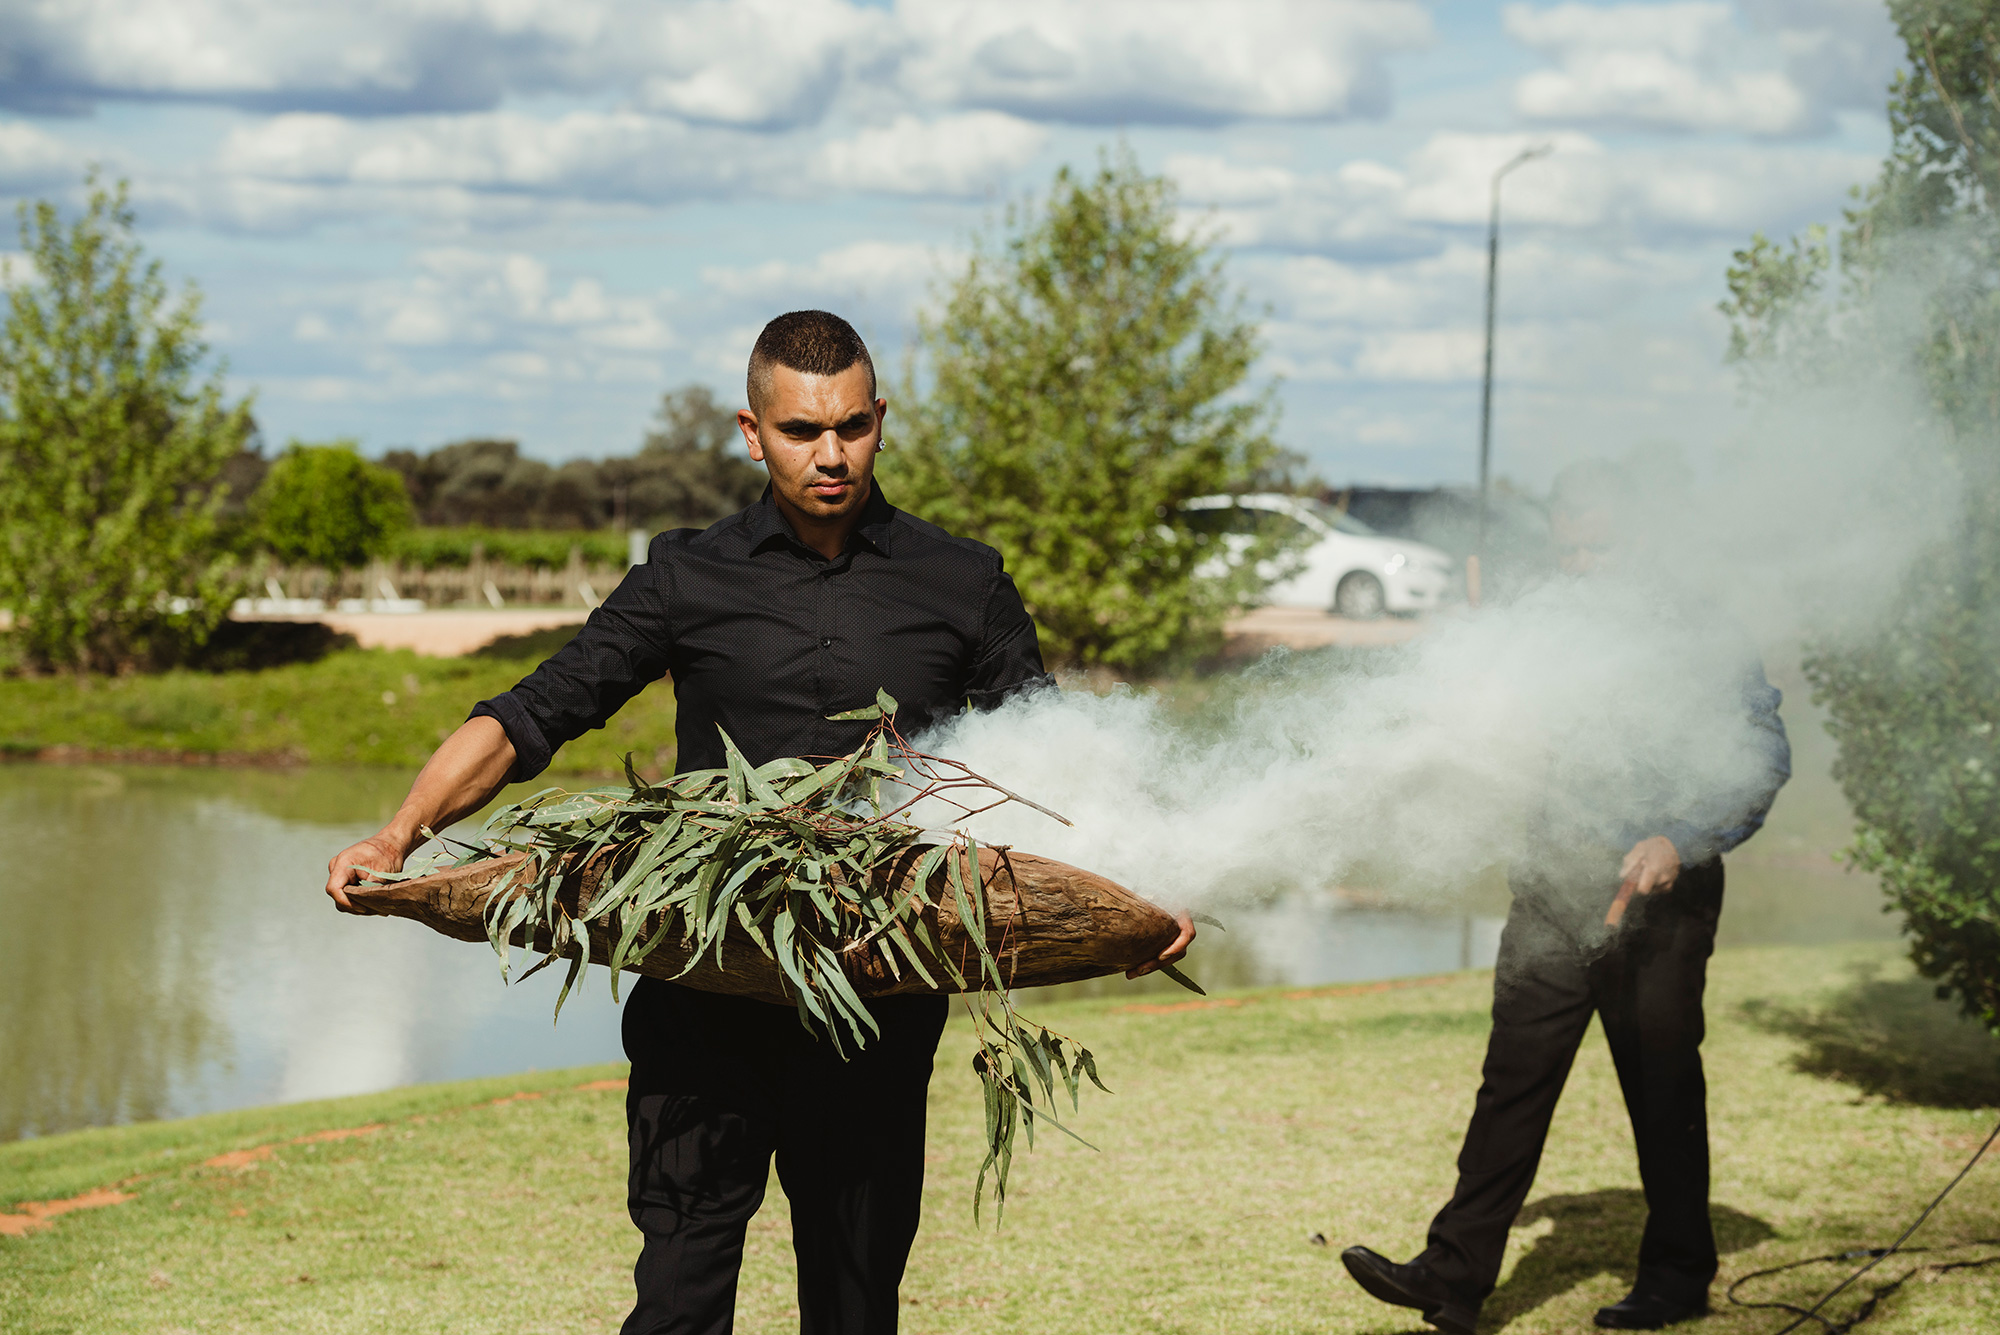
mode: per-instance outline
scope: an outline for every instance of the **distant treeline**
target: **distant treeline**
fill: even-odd
[[[528,545],[517,553],[497,532],[475,533],[470,530],[566,530],[583,540],[592,531],[615,533],[585,553],[595,559],[624,555],[624,529],[702,526],[754,502],[765,484],[765,471],[749,460],[732,410],[720,406],[708,388],[692,384],[664,395],[657,419],[635,455],[552,464],[521,456],[516,441],[474,438],[423,452],[391,450],[380,462],[401,476],[416,519],[422,527],[460,530],[443,534],[409,530],[394,541],[394,556],[422,565],[464,565],[474,541],[483,541],[490,559],[547,567],[564,563],[570,540],[522,536]],[[231,463],[228,480],[233,497],[247,498],[254,494],[270,463],[259,453],[246,452]]]

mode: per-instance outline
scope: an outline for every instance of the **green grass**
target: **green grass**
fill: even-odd
[[[522,637],[518,658],[501,651],[449,659],[422,657],[405,650],[338,650],[312,662],[233,672],[176,671],[119,677],[0,677],[0,755],[30,756],[53,747],[98,754],[211,756],[314,764],[418,767],[479,701],[509,689],[555,646],[543,637]],[[671,766],[674,710],[670,685],[656,682],[627,705],[605,728],[575,740],[558,753],[551,775],[617,774],[627,750],[650,775]]]
[[[1338,1266],[1337,1249],[1354,1241],[1409,1255],[1444,1196],[1478,1074],[1490,977],[1471,973],[1388,988],[1242,993],[1211,1006],[1126,1008],[1114,999],[1037,1005],[1033,1011],[1092,1044],[1117,1095],[1088,1098],[1076,1125],[1101,1154],[1049,1137],[1018,1161],[1004,1229],[976,1228],[969,1211],[980,1117],[963,1023],[949,1030],[934,1083],[925,1223],[904,1285],[906,1332],[1393,1332],[1421,1324],[1360,1295]],[[45,1199],[124,1181],[137,1198],[0,1242],[0,1325],[11,1331],[614,1331],[627,1305],[635,1236],[623,1215],[623,1121],[618,1093],[577,1088],[610,1068],[403,1090],[365,1098],[86,1132],[0,1147],[0,1202]],[[1717,1224],[1725,1279],[1786,1260],[1888,1241],[1984,1137],[2000,1093],[1993,1052],[1911,978],[1892,945],[1725,950],[1713,964],[1708,1047]],[[1588,1329],[1591,1309],[1623,1294],[1642,1216],[1625,1115],[1602,1040],[1592,1035],[1579,1060],[1484,1329],[1535,1332]],[[1864,1333],[2000,1329],[2000,1266],[1912,1282],[1887,1299]],[[745,1332],[784,1331],[795,1324],[786,1210],[776,1186],[751,1230],[738,1309]],[[1916,1241],[2000,1238],[2000,1163],[1982,1165]],[[284,1144],[240,1167],[202,1167],[213,1156],[378,1121],[382,1129],[348,1140]],[[1761,1295],[1800,1299],[1839,1273],[1828,1265],[1764,1283]],[[1763,1333],[1780,1322],[1726,1309],[1701,1331]],[[1956,1074],[1921,1070],[1930,1050]],[[517,1089],[542,1097],[493,1104]],[[1887,1277],[1927,1258],[1886,1264]]]
[[[161,760],[183,759],[415,769],[461,721],[476,702],[507,690],[576,633],[574,625],[501,639],[461,659],[424,657],[407,650],[338,648],[313,660],[227,671],[193,669],[104,677],[10,675],[0,635],[0,758],[30,758],[51,750],[78,758]],[[547,772],[553,777],[616,776],[628,750],[648,778],[670,771],[674,754],[674,705],[670,682],[648,686],[605,726],[564,746]],[[1195,729],[1212,728],[1249,684],[1227,676],[1182,678],[1155,683],[1172,709]],[[222,656],[234,666],[259,652],[255,644]]]

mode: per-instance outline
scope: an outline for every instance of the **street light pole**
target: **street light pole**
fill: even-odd
[[[1490,490],[1490,440],[1499,238],[1501,183],[1505,176],[1519,166],[1551,153],[1552,145],[1540,144],[1526,148],[1496,171],[1491,182],[1488,258],[1485,300],[1485,333],[1479,452],[1479,489],[1480,493],[1477,553],[1483,560],[1487,539]]]

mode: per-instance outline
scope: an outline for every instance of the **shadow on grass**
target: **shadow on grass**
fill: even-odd
[[[502,636],[473,651],[470,657],[489,660],[537,662],[544,660],[569,643],[582,628],[582,622],[543,629],[523,634]]]
[[[2000,1044],[1980,1024],[1961,1015],[1955,1003],[1937,998],[1934,984],[1920,977],[1876,978],[1873,966],[1861,966],[1850,983],[1820,1009],[1799,1009],[1754,1000],[1745,1004],[1745,1016],[1759,1027],[1797,1039],[1805,1046],[1792,1060],[1800,1072],[1842,1082],[1892,1102],[1942,1108],[1986,1108],[2000,1106]]]
[[[336,651],[354,648],[357,640],[320,622],[248,622],[224,621],[189,663],[192,668],[215,673],[265,670],[269,668],[316,662]]]
[[[1554,1228],[1531,1244],[1507,1280],[1485,1302],[1480,1323],[1483,1330],[1497,1330],[1587,1280],[1605,1272],[1628,1278],[1634,1270],[1647,1212],[1642,1192],[1634,1188],[1620,1188],[1584,1194],[1550,1196],[1530,1203],[1519,1216],[1516,1227],[1546,1219],[1553,1222]],[[1710,1213],[1719,1252],[1726,1254],[1750,1248],[1775,1235],[1772,1227],[1759,1219],[1723,1205],[1712,1205]]]

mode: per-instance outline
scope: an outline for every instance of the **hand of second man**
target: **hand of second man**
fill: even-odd
[[[1606,915],[1605,925],[1612,928],[1619,925],[1633,897],[1666,892],[1672,888],[1682,867],[1680,855],[1674,844],[1664,836],[1653,836],[1641,840],[1626,854],[1621,865],[1622,884]]]

